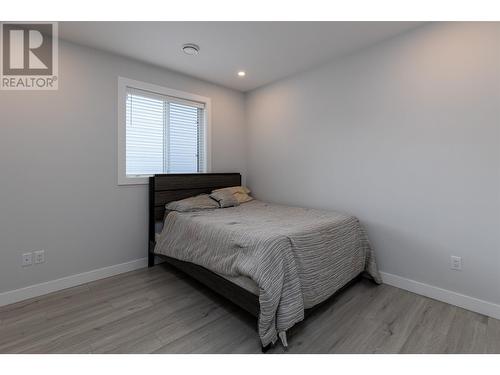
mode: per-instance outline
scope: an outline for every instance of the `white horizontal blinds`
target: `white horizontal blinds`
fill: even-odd
[[[205,171],[204,106],[203,104],[129,88],[127,96],[127,155],[126,162],[127,175],[148,175],[158,173],[193,173]]]
[[[129,92],[126,101],[126,175],[148,175],[164,172],[164,131],[165,127],[164,106],[164,102],[158,99],[139,95]]]
[[[169,103],[169,130],[168,158],[168,171],[172,173],[194,173],[198,172],[198,108],[186,105],[174,103]]]

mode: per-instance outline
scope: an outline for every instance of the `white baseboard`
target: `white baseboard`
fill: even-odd
[[[392,274],[381,272],[383,283],[402,289],[456,306],[494,318],[500,319],[500,305],[489,302],[448,290]]]
[[[142,258],[133,261],[106,267],[46,282],[6,292],[0,293],[0,306],[6,305],[65,289],[112,276],[146,267],[147,265],[147,258]],[[380,272],[384,283],[405,290],[485,315],[498,319],[500,319],[500,305],[420,282],[385,272]]]
[[[147,258],[142,258],[128,262],[98,269],[38,284],[6,292],[0,293],[0,307],[27,299],[40,296],[57,291],[116,275],[127,272],[146,267],[147,265]]]

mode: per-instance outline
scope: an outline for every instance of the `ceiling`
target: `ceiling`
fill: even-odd
[[[60,22],[59,27],[59,37],[72,42],[108,51],[183,73],[211,82],[242,91],[248,91],[323,63],[398,34],[412,28],[419,26],[423,22]],[[183,53],[181,48],[184,43],[195,43],[201,47],[198,56],[190,56]],[[237,76],[238,70],[244,70],[247,74],[242,78]]]

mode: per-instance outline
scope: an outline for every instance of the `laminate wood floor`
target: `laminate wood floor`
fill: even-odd
[[[150,269],[142,269],[0,308],[0,353],[260,353],[260,346],[254,318],[196,282],[166,265],[160,265]],[[500,321],[386,285],[377,286],[368,280],[361,279],[313,312],[305,321],[295,326],[288,335],[289,343],[288,353],[500,353]],[[283,353],[283,348],[278,344],[268,353]]]

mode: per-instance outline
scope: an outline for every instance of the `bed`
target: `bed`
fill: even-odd
[[[170,212],[166,215],[165,205],[170,202],[227,187],[241,185],[241,175],[236,173],[220,173],[216,174],[180,174],[156,175],[150,179],[149,266],[153,266],[155,257],[159,257],[230,300],[258,318],[258,331],[264,351],[279,338],[287,346],[286,332],[294,325],[304,319],[305,312],[322,303],[362,273],[368,274],[375,282],[381,282],[374,255],[362,226],[355,217],[335,212],[277,205],[255,200],[234,207],[193,212]]]

